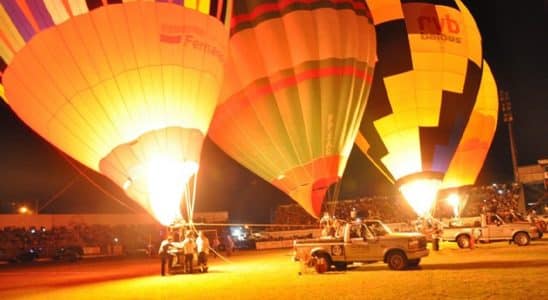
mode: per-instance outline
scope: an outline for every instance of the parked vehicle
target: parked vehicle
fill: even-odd
[[[418,266],[422,257],[428,256],[429,251],[426,247],[426,237],[419,233],[393,233],[385,224],[377,220],[368,220],[361,222],[351,222],[344,224],[343,232],[341,237],[325,237],[310,239],[294,240],[295,261],[305,262],[309,260],[324,261],[328,272],[333,266],[337,269],[344,269],[349,265],[355,262],[370,263],[381,261],[387,263],[390,269],[397,270]]]
[[[472,237],[477,241],[484,242],[509,241],[521,246],[525,246],[529,244],[531,240],[540,238],[539,232],[536,226],[526,221],[517,221],[510,223],[504,221],[499,215],[492,213],[487,213],[480,216],[479,220],[475,221],[473,225],[456,225],[450,222],[449,226],[443,228],[442,233],[442,239],[451,242],[456,242],[460,248],[469,248]]]

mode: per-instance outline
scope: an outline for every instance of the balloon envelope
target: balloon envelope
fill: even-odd
[[[6,101],[23,121],[48,141],[87,166],[104,174],[125,189],[128,194],[162,223],[167,224],[180,215],[181,194],[188,178],[197,172],[202,142],[207,132],[222,82],[228,32],[222,23],[227,14],[226,7],[205,1],[193,8],[171,3],[141,2],[106,4],[96,1],[1,1],[0,6],[0,55],[1,79]]]
[[[482,58],[481,37],[473,17],[461,1],[424,1],[368,0],[368,4],[371,10],[377,33],[379,60],[376,69],[372,90],[357,140],[358,146],[389,180],[398,184],[405,197],[416,207],[419,214],[427,213],[435,199],[437,189],[471,184],[475,181],[490,146],[496,128],[498,103],[496,85],[489,68]]]
[[[325,194],[330,185],[340,179],[353,144],[365,106],[376,57],[376,44],[374,30],[367,7],[363,1],[305,1],[299,2],[237,1],[234,7],[225,82],[209,134],[214,142],[234,159],[290,196],[312,215],[318,217]]]

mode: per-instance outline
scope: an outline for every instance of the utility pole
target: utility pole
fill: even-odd
[[[520,200],[522,200],[518,202],[518,209],[521,213],[525,213],[525,199],[523,189],[523,185],[520,180],[518,168],[517,155],[517,151],[515,143],[514,133],[513,128],[513,116],[509,93],[508,91],[500,90],[499,93],[499,100],[503,116],[503,121],[507,124],[508,128],[510,146],[514,179],[515,183],[519,184],[520,188]]]
[[[517,156],[517,152],[514,139],[513,124],[513,117],[509,93],[508,91],[500,90],[499,93],[499,99],[503,115],[503,122],[507,123],[509,135],[510,146],[514,177],[514,182],[520,182],[518,169]]]

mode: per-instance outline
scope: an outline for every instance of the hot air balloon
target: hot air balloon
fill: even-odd
[[[396,183],[403,195],[419,215],[429,214],[439,189],[457,187],[474,183],[481,168],[493,138],[497,122],[498,99],[496,85],[488,65],[482,58],[481,37],[473,17],[461,1],[422,1],[368,0],[377,33],[379,59],[368,104],[356,142],[362,151],[390,181]]]
[[[224,22],[229,19],[231,3],[223,1],[174,1],[170,3],[133,1],[37,1],[1,0],[0,5],[0,72],[4,98],[19,117],[36,132],[52,144],[90,168],[103,174],[125,189],[126,193],[163,224],[168,224],[181,217],[181,200],[187,188],[198,169],[202,142],[206,135],[216,104],[223,78],[229,27]]]
[[[225,82],[209,133],[212,140],[231,157],[287,194],[313,216],[318,217],[327,189],[341,177],[354,141],[365,106],[376,58],[376,43],[374,29],[366,4],[362,1],[239,1],[235,3],[231,25],[231,32]]]

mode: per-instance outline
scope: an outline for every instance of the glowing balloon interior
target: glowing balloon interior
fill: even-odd
[[[223,79],[228,33],[224,23],[230,19],[231,1],[187,1],[183,4],[139,1],[110,4],[104,1],[0,1],[0,79],[5,93],[3,97],[22,120],[45,139],[85,165],[104,174],[125,189],[131,197],[165,225],[182,211],[178,204],[188,179],[197,172],[202,144],[215,108]]]

